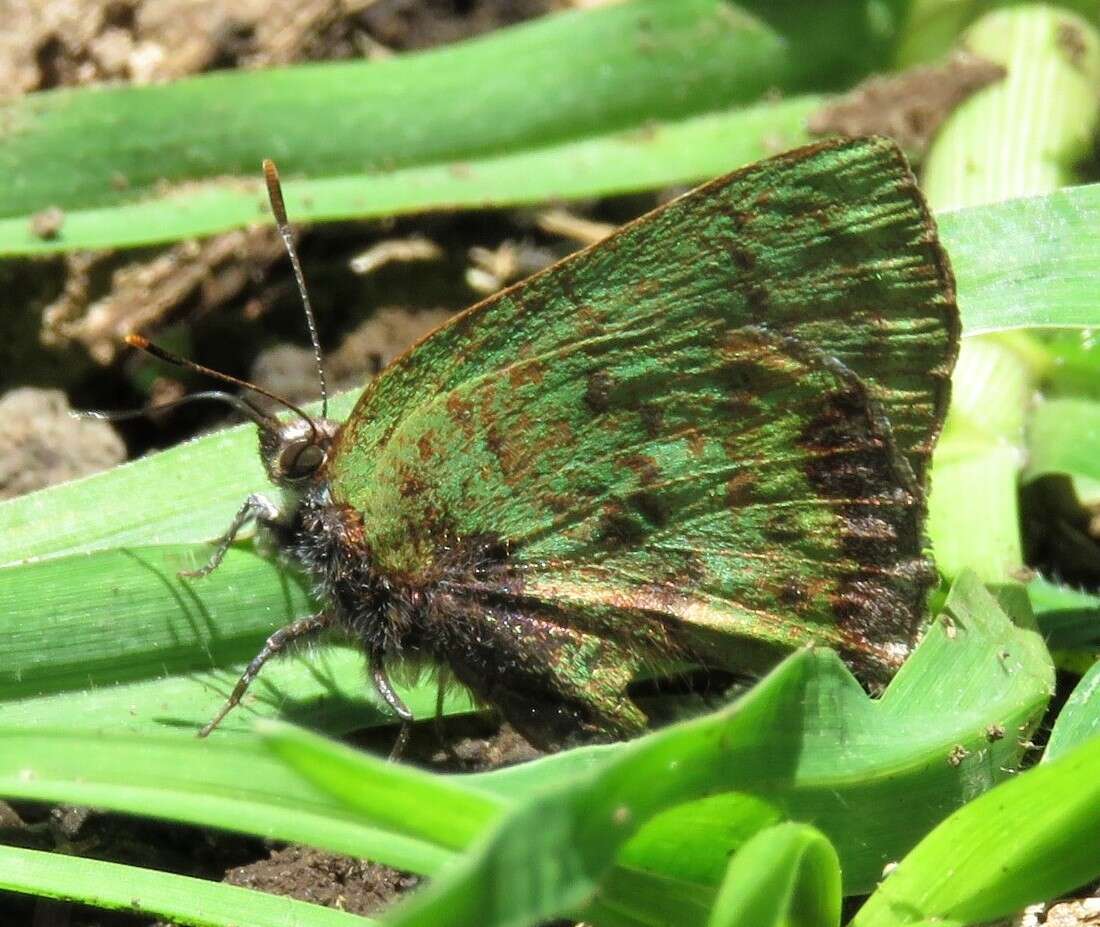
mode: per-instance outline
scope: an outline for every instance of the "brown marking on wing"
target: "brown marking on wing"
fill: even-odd
[[[453,421],[459,428],[466,438],[470,439],[474,437],[477,425],[474,406],[457,392],[452,392],[447,399],[446,405],[447,411]]]
[[[542,363],[538,361],[526,361],[512,365],[509,371],[509,383],[511,387],[518,388],[528,384],[540,384],[544,378],[544,368]]]
[[[921,550],[920,526],[923,515],[923,501],[904,489],[881,435],[872,432],[863,398],[846,389],[837,389],[824,396],[824,410],[803,428],[799,442],[809,453],[805,466],[806,476],[821,498],[838,501],[836,517],[844,557],[847,562],[829,596],[840,636],[847,643],[847,655],[869,679],[884,678],[905,658],[901,649],[910,645],[924,611],[926,595],[935,578],[931,563],[912,552]],[[894,643],[893,648],[872,641]]]
[[[749,468],[745,467],[733,475],[726,483],[726,502],[729,508],[741,508],[752,504],[755,500],[755,493],[756,477]]]
[[[587,379],[587,386],[583,397],[586,404],[592,412],[597,413],[607,412],[611,408],[610,393],[613,386],[613,380],[607,371],[599,369],[590,373]]]

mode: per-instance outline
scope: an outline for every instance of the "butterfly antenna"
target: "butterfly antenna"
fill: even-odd
[[[251,390],[291,410],[308,423],[315,439],[317,434],[317,428],[313,419],[300,407],[248,381],[218,371],[172,353],[154,344],[141,335],[129,334],[124,339],[127,344],[144,352],[164,362],[214,378],[224,382]]]
[[[307,290],[301,265],[297,254],[288,220],[278,172],[275,163],[269,159],[264,159],[263,168],[269,199],[278,230],[290,259],[304,309],[313,347],[322,397],[322,418],[327,418],[328,394],[317,327]]]
[[[90,410],[76,410],[72,413],[75,418],[111,421],[124,421],[144,417],[152,413],[162,413],[196,401],[213,400],[224,402],[231,405],[262,428],[272,430],[278,427],[278,422],[242,397],[226,392],[218,390],[193,393],[174,400],[158,404],[149,408],[118,411]]]

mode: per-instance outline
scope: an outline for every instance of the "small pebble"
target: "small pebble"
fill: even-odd
[[[125,444],[108,422],[73,418],[67,397],[61,391],[19,387],[0,397],[0,498],[9,498],[109,468],[122,462],[126,456]]]
[[[59,207],[50,207],[32,215],[30,222],[30,230],[32,235],[42,240],[52,240],[57,238],[65,221],[65,214]]]

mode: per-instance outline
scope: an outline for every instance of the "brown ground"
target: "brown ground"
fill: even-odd
[[[295,898],[299,900],[369,916],[376,915],[397,896],[416,887],[420,881],[418,877],[372,863],[326,853],[307,847],[292,845],[272,852],[267,858],[229,870],[224,880],[231,884]]]
[[[822,135],[834,134],[857,135],[877,134],[892,136],[912,158],[923,154],[941,124],[959,104],[975,92],[1003,78],[1006,70],[1001,66],[965,52],[958,52],[944,62],[912,69],[896,74],[873,76],[811,116],[809,127],[812,132]]]

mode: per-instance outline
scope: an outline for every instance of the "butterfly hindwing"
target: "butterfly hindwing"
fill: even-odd
[[[497,689],[562,690],[597,722],[628,730],[638,723],[621,693],[630,672],[663,658],[755,657],[812,640],[836,645],[870,678],[887,676],[905,654],[919,627],[931,573],[922,557],[923,475],[944,414],[959,330],[950,274],[911,174],[892,143],[873,139],[826,144],[755,165],[685,196],[594,247],[463,313],[401,358],[368,387],[340,437],[330,470],[333,498],[360,511],[375,568],[396,581],[431,591],[439,619],[458,627],[451,645],[460,678],[491,674],[492,656],[477,656],[472,640],[500,639],[513,665],[492,683]]]

